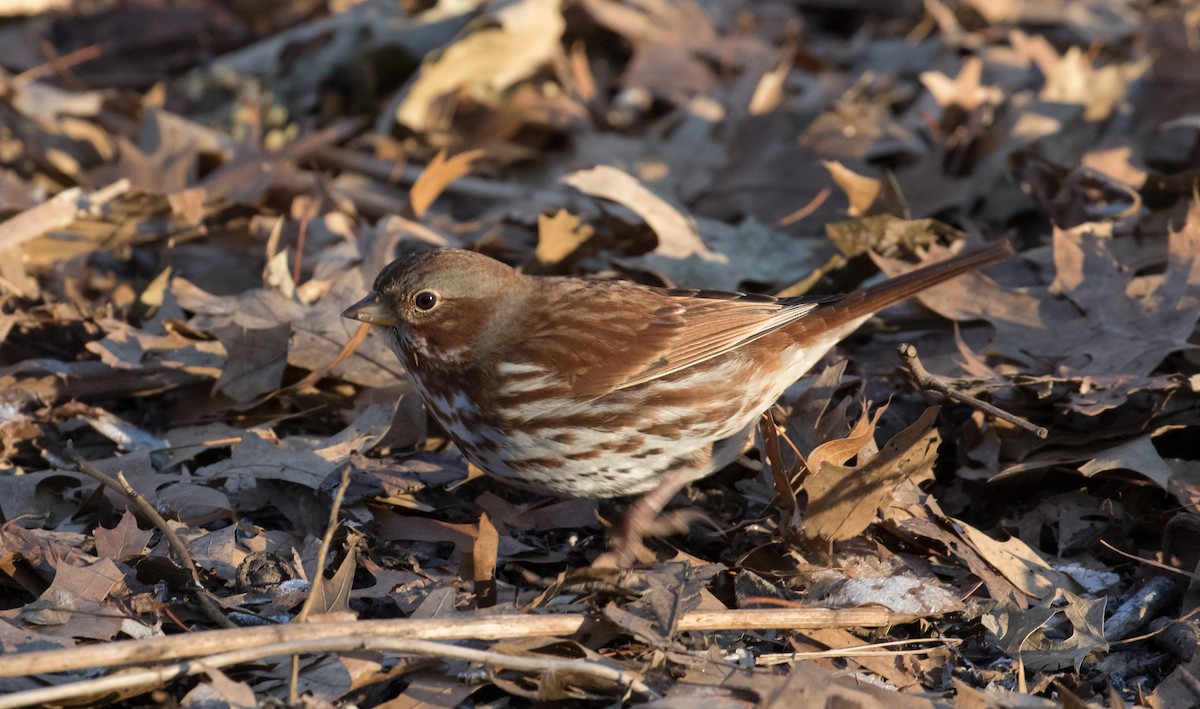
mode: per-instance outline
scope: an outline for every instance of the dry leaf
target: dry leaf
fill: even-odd
[[[118,560],[123,560],[129,557],[142,554],[145,548],[153,534],[150,530],[141,530],[132,512],[127,509],[116,526],[110,530],[103,527],[97,527],[93,532],[97,556]]]
[[[417,132],[431,128],[436,118],[434,110],[435,102],[460,89],[466,89],[477,99],[487,99],[526,78],[560,51],[559,43],[564,27],[558,0],[520,0],[504,6],[492,15],[494,25],[472,32],[452,43],[437,55],[430,55],[406,93],[396,112],[396,121]]]
[[[939,408],[931,407],[915,422],[894,437],[871,459],[853,468],[826,462],[805,481],[803,488],[808,494],[809,502],[805,515],[804,534],[809,537],[835,541],[851,538],[862,532],[876,517],[877,511],[899,482],[928,470],[932,464],[940,441],[935,425]]]
[[[1104,635],[1104,613],[1106,598],[1092,600],[1084,599],[1064,589],[1046,597],[1039,606],[1025,610],[1002,609],[983,615],[982,622],[995,635],[998,647],[1011,657],[1018,658],[1032,671],[1052,671],[1072,667],[1077,671],[1087,655],[1093,652],[1107,650],[1108,644]],[[1062,613],[1070,623],[1070,636],[1055,639],[1045,628],[1046,623],[1058,613]],[[1061,607],[1054,605],[1060,594],[1064,603]]]
[[[357,550],[363,536],[351,532],[347,539],[347,553],[331,578],[320,579],[314,583],[311,591],[314,597],[312,603],[310,616],[327,616],[333,614],[345,614],[352,618],[358,616],[348,605],[357,568]]]
[[[411,187],[409,194],[409,203],[413,214],[419,219],[425,216],[428,209],[449,185],[462,176],[469,174],[473,163],[484,155],[484,150],[474,150],[461,153],[447,159],[445,149],[437,154],[421,173]]]
[[[1154,446],[1151,436],[1142,436],[1097,454],[1079,468],[1079,472],[1087,477],[1111,470],[1129,470],[1145,476],[1164,490],[1169,490],[1172,473],[1170,466],[1165,462]]]
[[[880,417],[887,411],[888,405],[884,404],[871,415],[869,407],[865,407],[863,414],[847,436],[825,442],[813,449],[805,459],[810,471],[819,471],[826,465],[843,466],[867,446],[873,444],[874,433]]]
[[[594,235],[594,228],[581,222],[578,217],[563,209],[552,216],[538,215],[538,241],[535,253],[538,263],[544,267],[552,266],[564,260]]]
[[[883,184],[881,180],[860,175],[850,170],[837,161],[830,160],[822,162],[837,186],[846,194],[850,204],[848,212],[851,217],[865,216],[880,197],[883,189]]]
[[[214,385],[213,393],[223,393],[239,403],[246,403],[280,387],[287,364],[291,326],[285,322],[273,327],[250,330],[238,325],[232,325],[219,329],[215,333],[225,348],[227,360],[220,377]]]
[[[750,218],[735,227],[711,219],[699,219],[698,226],[707,248],[680,259],[653,252],[637,257],[621,259],[617,262],[627,267],[651,271],[662,275],[666,281],[679,287],[716,289],[730,291],[740,291],[745,283],[784,284],[808,274],[828,259],[827,246],[811,246],[782,232],[773,230]]]
[[[666,258],[679,259],[706,254],[708,250],[700,239],[692,222],[678,210],[643,186],[632,176],[612,166],[600,165],[591,169],[574,172],[562,177],[563,182],[587,194],[616,202],[628,208],[644,220],[657,236],[659,241],[655,253]]]
[[[1051,568],[1038,552],[1017,538],[1010,538],[1005,541],[997,541],[976,528],[960,520],[954,519],[959,534],[988,564],[1029,597],[1043,600],[1059,589],[1081,590],[1069,577]]]
[[[478,532],[472,547],[471,557],[473,565],[472,578],[474,582],[478,607],[490,607],[496,603],[496,587],[495,576],[497,564],[497,554],[500,540],[498,532],[485,511],[480,518]]]

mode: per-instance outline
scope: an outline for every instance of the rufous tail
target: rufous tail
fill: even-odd
[[[965,252],[951,258],[916,269],[871,287],[850,293],[845,297],[818,310],[818,314],[831,329],[842,323],[847,323],[859,320],[943,282],[963,274],[983,268],[1008,258],[1015,252],[1008,240],[1001,240]]]

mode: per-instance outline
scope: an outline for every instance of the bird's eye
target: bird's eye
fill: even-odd
[[[424,311],[431,310],[438,303],[438,297],[433,291],[422,291],[415,296],[414,302],[417,308]]]

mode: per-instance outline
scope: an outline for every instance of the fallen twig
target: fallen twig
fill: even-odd
[[[12,78],[12,85],[20,87],[38,81],[46,77],[61,73],[74,66],[91,61],[103,55],[104,48],[102,44],[96,43],[54,58],[49,61],[21,72]]]
[[[960,645],[963,641],[959,639],[943,638],[917,638],[819,651],[780,653],[766,653],[755,658],[756,666],[765,666],[790,663],[807,659],[901,656],[906,655],[925,654]],[[892,649],[890,648],[907,645],[924,645],[932,647],[922,647],[902,649]]]
[[[910,376],[919,388],[938,392],[949,398],[974,407],[988,414],[1027,430],[1044,439],[1048,437],[1048,430],[1012,413],[1003,410],[989,403],[951,387],[940,379],[928,372],[920,361],[915,346],[907,343],[900,344],[898,353]]]
[[[783,528],[791,528],[798,516],[799,504],[788,473],[785,469],[781,456],[779,431],[769,411],[761,415],[759,423],[760,433],[763,439],[764,452],[783,514]]]
[[[781,227],[789,226],[798,222],[816,212],[824,202],[828,199],[831,194],[831,190],[827,187],[820,190],[808,203],[792,213],[778,220],[777,224]]]
[[[322,595],[321,591],[327,582],[324,576],[328,552],[337,527],[340,508],[350,481],[351,465],[343,465],[338,488],[331,506],[330,517],[317,554],[316,565],[307,596],[295,620],[300,623],[306,621],[318,597]],[[289,689],[289,703],[295,705],[299,702],[298,693],[299,655],[292,655],[291,674]],[[354,554],[354,547],[349,552]]]
[[[509,614],[478,617],[442,617],[434,619],[398,619],[279,625],[195,632],[184,636],[171,636],[113,642],[69,648],[0,655],[0,677],[59,672],[89,668],[162,662],[278,643],[343,636],[404,638],[430,640],[486,640],[573,635],[580,632],[613,631],[613,626],[586,614],[537,615]],[[929,617],[895,612],[874,606],[852,609],[798,608],[696,611],[683,614],[677,626],[678,631],[694,631],[885,627],[911,622]]]
[[[325,583],[324,574],[326,566],[326,560],[333,536],[338,525],[338,517],[343,500],[350,481],[351,465],[343,465],[340,480],[330,511],[330,517],[317,554],[316,565],[311,584],[309,593],[301,609],[297,615],[295,620],[303,622],[311,612],[316,599],[319,595],[318,587]]]
[[[1164,576],[1154,576],[1149,579],[1135,592],[1115,609],[1104,625],[1106,639],[1112,641],[1124,639],[1158,615],[1167,604],[1173,602],[1180,592],[1180,588],[1172,577]]]
[[[342,636],[295,640],[242,649],[211,656],[197,661],[185,662],[147,670],[136,670],[96,679],[13,693],[0,697],[0,709],[8,709],[62,702],[66,700],[95,696],[117,691],[149,690],[181,677],[202,674],[209,670],[259,660],[267,657],[322,652],[382,651],[461,660],[497,668],[540,673],[573,673],[610,681],[624,689],[655,700],[659,695],[634,674],[613,666],[592,660],[574,660],[532,655],[520,656],[456,646],[450,644],[412,639],[346,635]]]
[[[199,577],[194,560],[186,546],[153,505],[131,486],[122,473],[118,473],[116,481],[78,454],[72,445],[68,444],[66,453],[73,460],[78,471],[126,497],[143,517],[149,520],[161,532],[184,569],[189,573],[193,587],[189,590],[203,613],[214,623],[226,628],[236,628],[235,624],[224,616],[208,594]]]
[[[1153,559],[1135,555],[1124,551],[1114,546],[1105,540],[1100,538],[1099,543],[1106,548],[1115,553],[1131,560],[1187,578],[1194,582],[1200,582],[1200,575],[1159,562]]]

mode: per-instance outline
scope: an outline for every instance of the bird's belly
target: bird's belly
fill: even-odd
[[[468,459],[489,474],[517,486],[548,494],[566,497],[604,498],[638,494],[651,490],[672,470],[687,466],[693,479],[704,477],[734,460],[757,418],[792,381],[785,376],[768,379],[758,360],[733,353],[627,389],[620,389],[593,399],[576,397],[544,380],[544,390],[538,377],[527,377],[494,393],[487,414],[462,390],[449,393],[441,386],[439,394],[416,383],[426,405]],[[717,446],[719,460],[712,460],[714,445],[728,438],[729,444]]]
[[[606,498],[640,494],[654,488],[668,471],[679,466],[694,466],[697,479],[713,471],[706,467],[711,438],[682,434],[679,425],[642,428],[643,416],[628,416],[608,410],[613,402],[602,400],[587,403],[568,399],[545,409],[546,415],[522,420],[501,416],[483,416],[464,393],[434,397],[421,390],[425,405],[469,460],[490,475],[514,485],[540,493],[573,498]]]
[[[491,475],[520,487],[561,497],[604,498],[641,494],[656,487],[669,469],[707,460],[708,441],[646,435],[628,428],[586,428],[569,426],[532,432],[517,432],[485,426],[466,434],[459,432],[456,439],[468,458]],[[703,468],[695,474],[700,477],[712,471]]]

